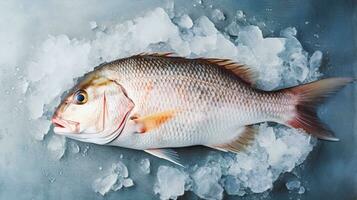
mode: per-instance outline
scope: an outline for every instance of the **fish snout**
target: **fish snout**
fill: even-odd
[[[51,120],[54,127],[54,131],[56,134],[67,133],[79,133],[79,124],[80,123],[69,120],[66,120],[57,115],[54,115]]]

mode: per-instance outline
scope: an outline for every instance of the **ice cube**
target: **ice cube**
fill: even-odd
[[[150,172],[150,160],[147,158],[145,158],[141,160],[140,163],[140,170],[145,174],[149,174]]]
[[[103,177],[101,177],[95,180],[92,186],[92,187],[94,191],[99,193],[103,196],[111,190],[112,186],[116,183],[118,176],[118,174],[112,173]]]
[[[305,192],[305,188],[302,186],[300,186],[298,193],[299,194],[304,194]]]
[[[238,36],[239,32],[239,25],[234,21],[232,22],[228,25],[226,29],[229,35],[234,36]]]
[[[240,183],[239,179],[235,178],[237,177],[231,176],[227,176],[224,180],[224,184],[225,192],[226,190],[227,194],[232,195],[237,195],[241,194]]]
[[[154,190],[155,194],[159,194],[160,195],[160,199],[177,199],[178,196],[182,196],[184,194],[185,188],[185,183],[186,177],[185,173],[175,168],[166,166],[160,166],[158,169],[156,182],[154,186]]]
[[[237,55],[239,60],[252,67],[258,72],[259,77],[258,86],[263,89],[267,90],[271,90],[279,86],[281,79],[282,70],[281,66],[283,62],[279,56],[285,48],[285,39],[281,38],[263,38],[262,31],[256,26],[245,26],[240,29],[237,40],[240,44],[238,47]]]
[[[288,38],[295,37],[297,35],[297,31],[295,27],[289,27],[284,29],[280,32],[281,37],[282,36]]]
[[[217,30],[214,25],[206,16],[201,16],[203,17],[198,18],[195,22],[194,30],[193,30],[195,34],[202,36],[211,36],[216,34],[217,32]]]
[[[212,18],[212,20],[216,22],[225,20],[225,16],[222,11],[218,9],[214,9],[211,14]]]
[[[107,193],[111,190],[115,191],[120,190],[123,186],[126,187],[130,187],[134,185],[134,184],[131,178],[127,178],[129,173],[127,168],[125,164],[120,161],[116,161],[118,162],[113,163],[110,169],[106,170],[107,171],[102,172],[103,175],[95,180],[92,186],[93,186],[94,191],[100,193],[101,195],[105,195]]]
[[[68,145],[68,147],[69,151],[73,154],[75,154],[79,153],[80,149],[77,143],[73,141],[70,141]]]
[[[50,121],[46,119],[35,119],[37,120],[33,120],[32,125],[33,123],[33,129],[31,131],[32,134],[35,139],[41,141],[43,140],[45,135],[47,134],[51,124],[51,121]]]
[[[47,147],[49,150],[51,155],[54,159],[58,160],[62,158],[65,152],[66,148],[66,138],[63,136],[56,135],[52,135],[52,136],[49,141],[47,145]]]
[[[242,20],[245,19],[245,15],[243,11],[241,10],[237,10],[236,13],[236,17],[238,20]]]
[[[174,1],[172,0],[165,0],[164,2],[164,6],[163,6],[165,9],[168,15],[169,16],[171,17],[169,18],[173,18],[175,16],[174,9]]]
[[[129,178],[125,178],[127,179],[124,179],[122,183],[124,187],[132,187],[134,184],[133,180]]]
[[[191,176],[194,182],[194,187],[193,192],[196,194],[201,198],[208,199],[222,199],[223,197],[223,190],[222,186],[218,183],[221,177],[221,169],[216,166],[212,167],[204,166],[199,168],[191,175]]]
[[[126,165],[125,165],[120,161],[117,162],[113,164],[112,165],[111,171],[114,173],[115,173],[122,177],[127,178],[129,174]]]
[[[309,66],[311,70],[315,71],[320,67],[322,60],[322,56],[323,56],[322,52],[317,50],[317,51],[314,52],[310,58],[309,62]]]
[[[179,26],[186,29],[190,29],[193,25],[193,22],[191,18],[186,14],[183,15],[179,18],[178,22],[177,22]]]
[[[91,29],[93,30],[97,28],[98,27],[96,22],[94,21],[90,21],[89,24]]]
[[[121,180],[117,180],[117,181],[113,186],[112,184],[111,190],[116,191],[120,190],[123,186],[123,182]]]
[[[300,181],[296,180],[293,180],[289,181],[285,184],[287,189],[290,190],[295,190],[300,189],[301,184]]]

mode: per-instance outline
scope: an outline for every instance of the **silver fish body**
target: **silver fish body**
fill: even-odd
[[[267,92],[255,89],[236,75],[224,68],[203,59],[190,59],[160,56],[149,56],[137,56],[116,61],[108,64],[101,69],[109,72],[123,87],[136,106],[132,112],[140,116],[144,116],[168,110],[176,110],[177,114],[168,122],[146,134],[134,134],[122,135],[112,144],[138,149],[191,146],[196,145],[216,145],[228,143],[241,134],[244,126],[265,121],[274,121],[281,122],[292,113],[294,109],[293,96],[283,92]]]
[[[57,109],[52,120],[55,127],[55,132],[80,141],[138,149],[179,164],[176,154],[172,151],[163,148],[203,145],[224,151],[238,152],[251,143],[256,132],[251,125],[262,122],[269,121],[276,122],[294,128],[299,128],[321,139],[333,141],[339,141],[326,126],[318,120],[316,108],[327,96],[354,80],[350,78],[329,78],[298,86],[269,92],[254,88],[254,73],[249,68],[226,59],[206,59],[202,58],[192,59],[156,54],[145,54],[121,59],[101,65],[91,72],[85,75],[69,93]]]

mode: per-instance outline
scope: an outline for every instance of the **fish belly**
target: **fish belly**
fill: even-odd
[[[146,94],[146,92],[136,92],[136,94],[128,94],[133,97],[133,101],[137,103],[133,113],[143,116],[153,115],[152,114],[169,110],[175,110],[177,114],[171,119],[157,128],[143,134],[133,134],[129,144],[130,148],[141,149],[190,146],[197,145],[210,145],[223,144],[228,142],[239,136],[241,128],[246,125],[252,124],[266,120],[266,117],[258,105],[255,109],[254,105],[260,104],[254,102],[251,106],[245,105],[244,101],[240,102],[239,91],[231,91],[229,90],[223,91],[218,88],[212,88],[206,85],[191,84],[195,86],[195,88],[180,90],[176,84],[171,84],[167,83],[158,88],[157,85]],[[240,95],[254,101],[254,97],[246,97],[246,95]],[[185,87],[186,83],[182,83],[180,87]],[[132,89],[129,91],[141,91],[137,88],[136,90]],[[197,92],[188,91],[193,90]]]
[[[133,134],[129,140],[124,144],[130,148],[141,149],[171,147],[179,147],[197,145],[206,145],[223,144],[232,140],[241,134],[242,127],[264,121],[274,121],[280,113],[276,113],[275,107],[278,107],[280,97],[279,95],[262,92],[256,90],[233,75],[214,67],[201,65],[195,66],[183,66],[183,64],[156,60],[145,63],[146,59],[139,67],[134,65],[130,68],[118,68],[117,72],[122,74],[121,84],[126,90],[128,97],[132,99],[136,106],[132,112],[138,116],[149,116],[157,113],[174,110],[177,114],[171,119],[160,126],[144,134]]]

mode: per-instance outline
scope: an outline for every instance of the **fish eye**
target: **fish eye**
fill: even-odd
[[[74,98],[74,100],[76,104],[85,104],[87,102],[88,98],[87,92],[83,90],[79,90],[75,93]]]

